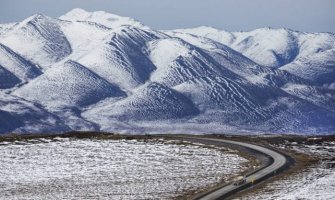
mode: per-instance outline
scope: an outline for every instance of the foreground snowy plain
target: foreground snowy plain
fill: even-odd
[[[1,173],[0,180],[0,199],[159,199],[169,199],[177,197],[191,191],[202,189],[207,186],[226,180],[244,170],[248,161],[225,148],[213,147],[205,147],[199,144],[179,144],[158,140],[141,141],[137,140],[113,140],[65,139],[57,138],[53,140],[43,139],[0,143],[0,152],[1,156],[0,169]]]

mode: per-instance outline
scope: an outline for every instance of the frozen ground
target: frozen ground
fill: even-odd
[[[290,148],[300,152],[308,153],[321,158],[321,161],[291,176],[286,177],[278,181],[268,184],[258,192],[249,195],[240,199],[257,199],[268,200],[272,199],[281,200],[297,200],[295,199],[304,200],[326,200],[335,199],[335,141],[331,142],[323,142],[319,144],[298,144],[292,143],[279,146],[284,149]]]
[[[247,161],[226,149],[212,147],[208,148],[200,145],[178,144],[156,140],[143,141],[131,140],[94,140],[60,139],[53,140],[30,140],[26,142],[0,143],[0,152],[1,156],[0,169],[1,173],[0,180],[0,199],[170,199],[191,191],[216,183],[232,176],[243,170]]]

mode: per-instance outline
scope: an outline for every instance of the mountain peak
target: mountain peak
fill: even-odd
[[[200,30],[215,31],[219,31],[219,29],[211,26],[198,26],[200,27],[196,27],[193,29]]]
[[[112,28],[118,27],[124,25],[130,25],[139,27],[143,27],[144,25],[137,21],[133,19],[128,17],[124,17],[106,12],[104,11],[99,11],[89,12],[83,9],[79,8],[75,8],[64,15],[60,16],[59,19],[69,21],[85,21],[97,23],[103,25],[107,27]]]
[[[71,10],[64,15],[86,15],[90,13],[90,12],[87,11],[81,8],[75,8]]]
[[[93,17],[91,16],[97,15],[100,17],[105,17],[120,18],[120,16],[109,13],[102,11],[98,11],[90,12],[85,10],[81,8],[75,8],[71,10],[64,15],[63,15],[59,18],[65,20],[70,20],[86,21],[86,19],[91,18]]]
[[[20,23],[22,25],[24,25],[28,23],[35,23],[42,20],[52,19],[42,14],[35,14],[27,18]]]

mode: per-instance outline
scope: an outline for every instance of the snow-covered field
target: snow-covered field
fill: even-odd
[[[209,185],[217,183],[236,174],[245,169],[245,165],[248,161],[226,149],[215,147],[206,147],[199,145],[180,144],[159,140],[140,141],[136,140],[125,140],[63,139],[59,138],[54,140],[39,139],[26,142],[0,142],[0,153],[1,157],[0,168],[1,173],[0,180],[0,199],[134,199],[171,199],[190,191],[199,189]]]
[[[314,145],[301,145],[293,144],[290,148],[300,152],[307,153],[321,158],[321,161],[291,176],[286,177],[278,181],[268,184],[258,192],[249,195],[240,199],[257,199],[268,200],[272,199],[285,200],[297,200],[295,199],[304,200],[328,200],[335,199],[335,141],[332,142],[323,142],[322,144]],[[283,148],[288,148],[287,144],[280,147]]]

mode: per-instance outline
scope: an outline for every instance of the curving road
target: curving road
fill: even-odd
[[[252,144],[222,139],[200,138],[196,138],[204,142],[208,141],[212,141],[219,142],[225,144],[235,145],[245,147],[261,153],[266,155],[272,158],[270,163],[263,168],[253,173],[246,176],[246,182],[243,184],[238,186],[234,186],[233,183],[227,185],[196,198],[194,199],[205,200],[210,200],[223,199],[228,197],[235,193],[244,189],[250,187],[254,184],[259,182],[267,178],[276,174],[287,166],[288,161],[286,157],[283,155],[267,148]]]

